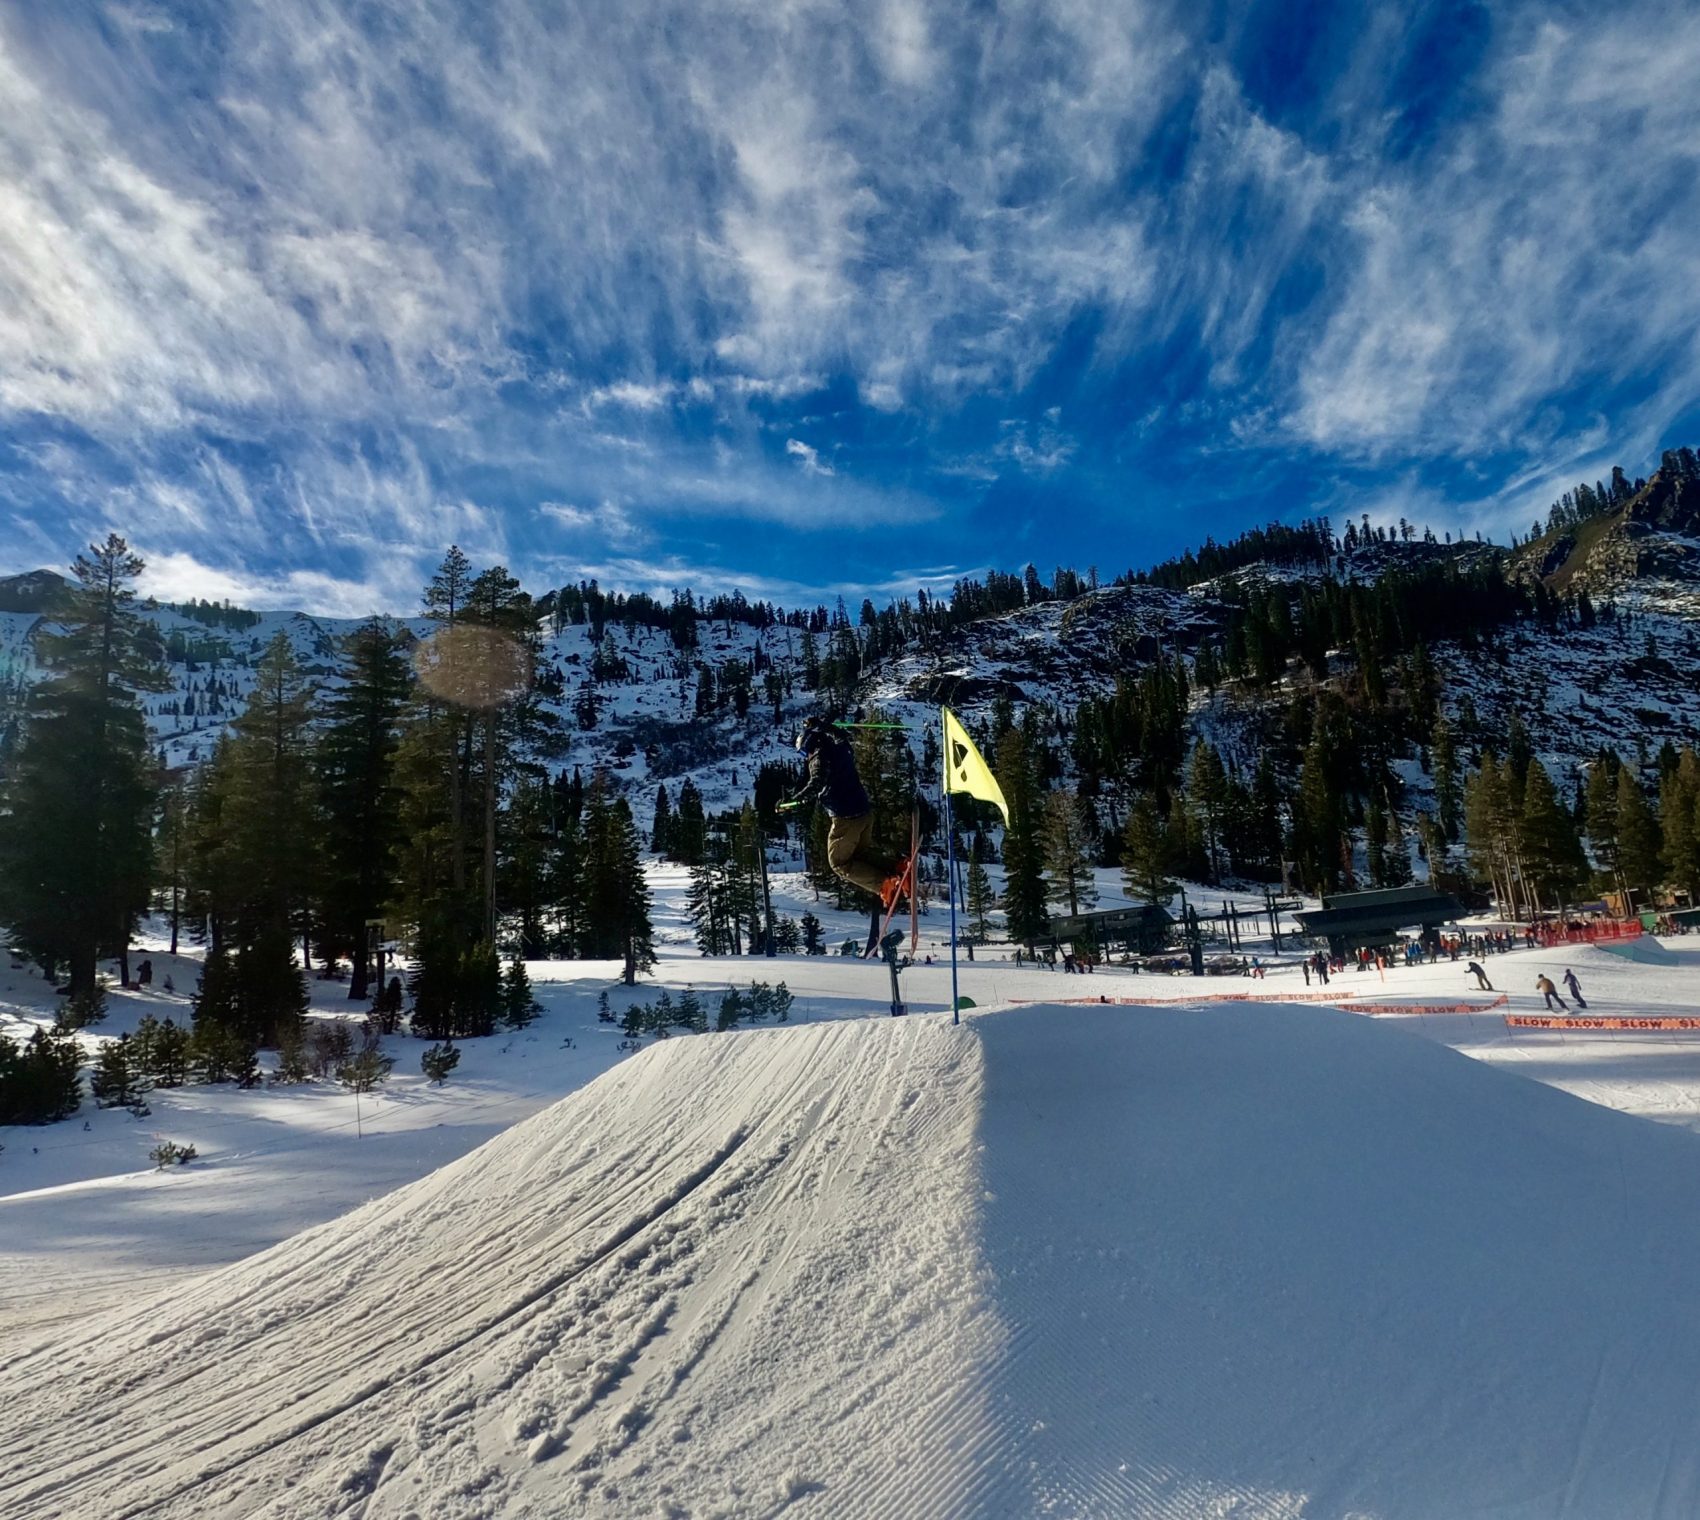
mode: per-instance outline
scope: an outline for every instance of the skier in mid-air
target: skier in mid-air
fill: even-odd
[[[901,865],[877,853],[874,842],[874,815],[871,802],[857,770],[851,746],[826,719],[815,715],[806,721],[796,740],[796,749],[806,757],[807,775],[806,785],[789,804],[796,807],[819,797],[831,818],[827,847],[827,862],[836,875],[879,900],[888,911],[894,907],[901,889]]]

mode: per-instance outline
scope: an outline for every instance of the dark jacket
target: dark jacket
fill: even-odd
[[[850,745],[836,734],[827,732],[821,736],[807,757],[807,782],[801,794],[802,799],[820,798],[832,817],[858,817],[871,811],[871,802],[859,778]]]

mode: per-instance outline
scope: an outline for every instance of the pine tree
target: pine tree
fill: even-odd
[[[687,778],[681,787],[673,827],[672,858],[687,866],[699,864],[705,857],[707,844],[707,823],[700,791],[692,779]]]
[[[824,930],[820,920],[813,913],[805,912],[800,921],[804,952],[810,955],[825,954]]]
[[[1466,859],[1478,879],[1488,881],[1499,903],[1502,914],[1519,916],[1526,900],[1521,860],[1522,799],[1512,793],[1509,770],[1490,751],[1484,754],[1480,768],[1466,782],[1464,793]]]
[[[209,952],[203,964],[198,988],[191,998],[195,1026],[214,1025],[226,1029],[236,1029],[241,1019],[236,974],[229,954],[222,946]]]
[[[309,1080],[305,1034],[305,1020],[297,1020],[286,1026],[280,1031],[277,1044],[277,1063],[272,1080],[277,1083],[300,1084]]]
[[[1521,797],[1526,785],[1527,770],[1533,753],[1532,746],[1527,730],[1520,716],[1514,711],[1509,718],[1506,734],[1506,755],[1504,763],[1506,771],[1506,784],[1513,795]]]
[[[498,921],[497,878],[499,798],[517,749],[552,728],[555,719],[538,703],[533,687],[536,633],[531,599],[504,566],[496,566],[477,574],[468,589],[465,621],[478,649],[476,690],[467,690],[461,705],[477,709],[482,798],[479,872],[482,938],[494,942]]]
[[[404,726],[396,756],[400,835],[395,886],[391,906],[396,917],[411,928],[417,960],[440,949],[452,960],[471,939],[470,909],[465,874],[465,838],[456,812],[463,789],[460,746],[464,726],[460,715],[434,699],[422,683]],[[427,976],[427,1005],[436,1008],[434,985]]]
[[[214,757],[220,774],[209,784],[219,803],[216,838],[210,842],[209,907],[221,925],[220,946],[228,942],[236,955],[235,1010],[220,1023],[246,1042],[273,1045],[282,1024],[301,1015],[306,999],[291,947],[297,930],[305,926],[315,883],[321,834],[317,785],[309,763],[314,694],[286,638],[281,633],[270,643],[256,668],[256,684],[244,713],[231,726],[231,739]]]
[[[44,968],[67,967],[72,994],[94,987],[97,959],[125,951],[136,920],[148,905],[152,881],[153,766],[139,696],[167,685],[135,607],[134,583],[144,564],[115,533],[72,564],[76,582],[54,617],[62,632],[39,640],[51,675],[32,689],[21,745],[10,767],[0,808],[0,916],[16,941]]]
[[[415,1037],[436,1041],[448,1040],[457,1033],[457,1005],[459,998],[460,958],[446,935],[429,935],[420,938],[407,983],[412,1005],[410,1028]]]
[[[170,1088],[181,1086],[187,1081],[190,1069],[192,1038],[191,1031],[168,1017],[159,1024],[151,1042],[145,1070],[152,1082],[159,1087]]]
[[[686,915],[692,925],[696,944],[703,956],[718,956],[727,953],[730,945],[730,934],[724,902],[723,867],[716,863],[704,861],[690,867],[686,901]]]
[[[1585,793],[1585,808],[1589,841],[1596,865],[1606,873],[1614,887],[1621,889],[1622,883],[1619,864],[1617,793],[1618,775],[1621,765],[1616,755],[1607,750],[1590,766]]]
[[[394,1065],[394,1060],[374,1045],[367,1045],[346,1062],[338,1066],[335,1072],[336,1080],[345,1088],[358,1095],[372,1093],[386,1081]]]
[[[1545,767],[1538,759],[1531,758],[1526,773],[1520,835],[1523,866],[1539,903],[1557,908],[1580,881],[1580,848],[1570,816],[1561,804]]]
[[[673,820],[670,802],[666,786],[658,785],[653,817],[651,848],[656,854],[666,858],[671,858]]]
[[[421,1071],[433,1085],[441,1086],[460,1061],[461,1051],[451,1043],[445,1041],[427,1048],[421,1055]]]
[[[325,950],[351,958],[350,999],[368,998],[371,969],[369,922],[379,917],[392,894],[400,832],[396,760],[402,718],[411,689],[409,668],[399,640],[381,621],[364,624],[345,642],[345,684],[328,700],[325,726],[314,756],[324,823],[318,892]]]
[[[1045,802],[1043,846],[1051,901],[1066,905],[1071,917],[1096,904],[1097,894],[1094,872],[1096,861],[1091,837],[1085,825],[1085,809],[1077,795],[1067,790],[1050,793]]]
[[[1190,827],[1199,841],[1205,869],[1205,880],[1214,883],[1220,879],[1222,866],[1222,832],[1228,798],[1227,775],[1217,751],[1202,739],[1195,744],[1188,764],[1187,797],[1191,816]]]
[[[1365,842],[1367,867],[1372,886],[1382,888],[1388,886],[1386,851],[1388,833],[1386,815],[1379,803],[1372,797],[1365,806]]]
[[[693,1033],[704,1033],[707,1028],[707,1014],[697,994],[692,990],[687,988],[680,996],[677,1006],[675,1020],[677,1024]]]
[[[82,1049],[74,1035],[38,1027],[22,1046],[0,1031],[0,1125],[49,1123],[72,1115],[80,1108]]]
[[[745,800],[733,838],[731,854],[728,863],[731,907],[738,923],[747,927],[745,941],[751,954],[761,953],[765,931],[763,919],[764,902],[761,887],[761,856],[766,844],[752,802]]]
[[[980,838],[977,834],[970,848],[965,883],[966,906],[970,929],[977,940],[986,941],[990,934],[990,915],[993,905],[993,893],[990,878],[982,859],[983,846]]]
[[[1387,818],[1388,825],[1386,846],[1384,852],[1384,870],[1388,887],[1407,886],[1413,879],[1410,855],[1400,817],[1396,809],[1389,808]]]
[[[456,1038],[479,1038],[491,1035],[508,1010],[503,984],[501,965],[494,945],[489,940],[479,940],[462,953],[455,989],[453,1027]]]
[[[1656,820],[1639,783],[1629,766],[1619,769],[1617,785],[1617,818],[1619,866],[1626,885],[1631,890],[1653,891],[1660,882],[1660,844]]]
[[[520,1029],[532,1022],[543,1012],[542,1005],[536,1000],[524,960],[516,955],[510,962],[502,987],[502,1021],[509,1029]]]
[[[1027,734],[1020,728],[1010,728],[998,744],[996,772],[1009,809],[1009,823],[1005,830],[1003,854],[1006,877],[1005,915],[1009,938],[1030,946],[1045,933],[1048,922],[1039,822],[1041,806]]]
[[[1340,879],[1340,843],[1343,825],[1339,799],[1330,782],[1326,755],[1319,727],[1302,761],[1293,811],[1291,854],[1304,888],[1319,894],[1334,891]]]
[[[619,958],[623,964],[623,980],[629,985],[654,965],[653,930],[650,914],[651,899],[642,865],[640,840],[626,800],[614,797],[606,774],[597,772],[586,803],[586,956],[602,959]]]
[[[146,1080],[139,1067],[132,1041],[128,1035],[120,1034],[117,1038],[103,1043],[90,1078],[91,1091],[99,1107],[132,1107],[140,1104],[146,1091]]]
[[[1131,806],[1123,835],[1122,862],[1124,887],[1130,899],[1165,906],[1178,889],[1178,884],[1168,874],[1170,849],[1151,793],[1141,792]]]
[[[585,840],[580,812],[572,811],[557,817],[552,870],[549,880],[552,909],[554,954],[567,959],[582,956],[586,922],[588,874],[585,868]]]
[[[155,834],[156,890],[170,925],[169,954],[178,954],[182,918],[189,881],[190,857],[190,836],[187,789],[182,780],[176,780],[163,785],[159,793],[158,819]]]
[[[1430,749],[1430,760],[1437,818],[1446,841],[1457,842],[1460,823],[1460,794],[1455,744],[1452,727],[1443,715],[1433,725]]]
[[[874,815],[873,854],[896,861],[908,855],[911,841],[911,818],[916,791],[913,755],[899,735],[889,729],[863,728],[854,731],[853,747],[857,768],[872,804]],[[866,721],[871,724],[890,723],[893,715],[876,707],[867,712]]]
[[[1700,899],[1700,759],[1692,746],[1684,746],[1675,769],[1662,780],[1660,791],[1659,823],[1664,842],[1663,862],[1666,878],[1672,885],[1690,895],[1691,900]]]
[[[520,956],[526,959],[540,959],[547,955],[552,940],[551,921],[558,921],[554,864],[558,841],[552,789],[533,776],[521,776],[514,784],[504,816],[498,870],[499,893],[507,918],[516,919]]]
[[[1256,868],[1256,874],[1274,882],[1282,879],[1283,851],[1283,833],[1281,821],[1282,793],[1270,755],[1266,752],[1259,757],[1251,791],[1249,816],[1246,825],[1248,862]]]

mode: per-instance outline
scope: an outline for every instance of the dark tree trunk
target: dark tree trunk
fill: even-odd
[[[365,1000],[368,996],[371,977],[370,956],[366,929],[363,925],[352,956],[352,968],[349,995],[350,1000]]]

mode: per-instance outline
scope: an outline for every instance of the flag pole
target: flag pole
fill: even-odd
[[[946,736],[942,753],[946,763],[942,777],[947,847],[947,892],[950,904],[951,992],[953,1025],[960,1024],[960,1005],[958,993],[958,953],[956,879],[954,847],[954,824],[951,803],[950,779],[948,769],[948,738]],[[941,709],[941,729],[943,721],[943,713]]]

